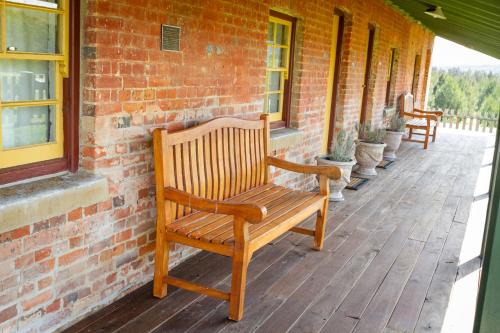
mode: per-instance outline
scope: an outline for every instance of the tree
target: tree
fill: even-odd
[[[446,75],[442,75],[438,80],[432,90],[433,94],[433,103],[432,108],[444,109],[463,110],[466,105],[464,93],[460,87],[457,81],[452,78],[453,77]]]
[[[429,100],[428,98],[429,107],[436,109],[451,109],[457,111],[458,114],[467,114],[477,112],[483,113],[488,116],[497,117],[500,112],[500,73],[487,72],[481,71],[464,71],[457,68],[447,69],[449,70],[433,68],[432,74],[430,82],[431,86]]]

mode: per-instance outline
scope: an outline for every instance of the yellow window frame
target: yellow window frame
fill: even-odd
[[[68,77],[69,53],[69,0],[60,0],[59,5],[57,9],[47,8],[29,4],[18,3],[6,0],[0,0],[0,17],[1,33],[0,37],[1,41],[0,60],[28,60],[51,61],[55,63],[55,99],[47,100],[18,101],[12,102],[3,102],[0,98],[0,169],[60,158],[64,156],[63,100],[63,79]],[[7,8],[16,8],[33,10],[41,12],[56,14],[58,15],[58,43],[60,53],[54,54],[8,51],[6,43],[7,33],[6,12]],[[2,142],[3,137],[2,132],[2,114],[3,110],[8,108],[31,107],[34,106],[54,106],[55,110],[55,122],[54,141],[46,143],[19,147],[20,148],[4,148]]]
[[[277,29],[273,28],[273,41],[266,40],[266,52],[270,46],[272,51],[271,60],[271,66],[270,68],[266,62],[266,72],[265,99],[264,112],[270,114],[270,121],[279,121],[283,119],[284,84],[285,81],[288,77],[290,62],[290,53],[292,29],[292,22],[273,16],[269,16],[269,23],[273,23],[274,27],[278,24],[286,26],[288,30],[286,45],[277,43],[276,39],[277,35]],[[279,112],[269,113],[269,96],[274,94],[279,94]],[[271,78],[271,74],[276,72],[280,73],[280,89],[271,91],[269,89],[269,83]],[[276,58],[276,54],[275,49],[280,48],[281,52],[285,52],[286,66],[281,68],[277,66],[280,60]],[[267,63],[267,56],[266,61]]]

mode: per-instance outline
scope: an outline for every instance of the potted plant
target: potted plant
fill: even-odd
[[[355,156],[358,166],[355,173],[368,176],[373,176],[377,175],[375,168],[382,161],[384,148],[386,147],[384,140],[386,133],[385,129],[381,128],[373,128],[369,125],[362,124],[358,130],[358,138],[355,152]]]
[[[402,140],[402,137],[405,131],[405,121],[397,112],[391,117],[389,126],[386,130],[386,135],[384,139],[386,146],[384,150],[383,157],[390,160],[396,160],[396,152],[399,148]]]
[[[354,156],[355,144],[353,138],[347,134],[345,130],[340,130],[332,143],[330,150],[330,154],[316,157],[317,165],[333,165],[342,170],[342,177],[337,180],[330,180],[330,201],[343,201],[344,197],[342,191],[350,181],[350,177],[352,168],[356,163]]]

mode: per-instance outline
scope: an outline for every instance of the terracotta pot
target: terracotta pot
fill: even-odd
[[[386,131],[386,136],[384,140],[385,144],[387,145],[384,150],[383,157],[390,160],[395,160],[396,158],[396,152],[399,148],[401,143],[404,132],[388,131]]]
[[[330,190],[330,195],[329,197],[331,201],[344,201],[344,197],[342,191],[350,181],[350,177],[352,169],[356,162],[355,160],[348,162],[342,162],[334,161],[329,159],[325,156],[316,156],[317,165],[332,165],[336,166],[342,170],[342,176],[340,179],[336,180],[331,179],[329,182]]]
[[[369,143],[361,141],[358,141],[356,146],[355,157],[357,161],[358,167],[355,172],[362,175],[373,176],[377,175],[375,168],[381,162],[383,158],[383,152],[386,145],[385,143]]]

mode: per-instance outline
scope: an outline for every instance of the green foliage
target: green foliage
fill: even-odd
[[[386,135],[386,130],[383,128],[374,128],[372,129],[370,124],[361,124],[358,129],[358,134],[359,140],[367,143],[382,144]]]
[[[428,106],[431,109],[450,109],[458,111],[458,115],[465,115],[477,112],[486,115],[496,117],[500,112],[500,73],[495,74],[491,72],[477,71],[462,71],[457,68],[447,70],[434,68],[431,77],[431,85]]]
[[[386,129],[389,131],[400,132],[404,132],[405,130],[405,122],[404,118],[400,117],[399,113],[395,112],[391,117],[389,127]]]
[[[330,149],[330,155],[328,156],[330,160],[340,162],[348,162],[352,160],[354,155],[355,148],[355,144],[352,136],[347,134],[346,130],[340,130],[337,135],[335,139],[332,143]]]

